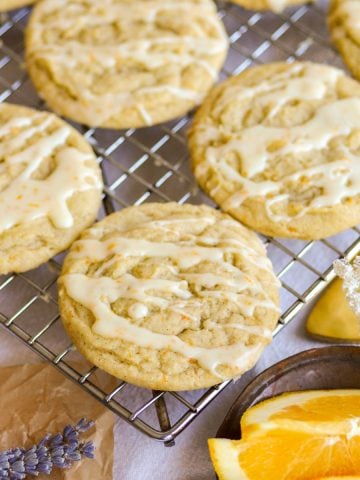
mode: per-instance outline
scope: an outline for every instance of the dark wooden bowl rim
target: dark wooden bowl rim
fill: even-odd
[[[287,358],[268,368],[252,380],[245,388],[237,398],[230,409],[225,418],[217,433],[217,438],[222,438],[239,439],[241,434],[240,429],[240,419],[243,413],[252,405],[274,395],[262,395],[265,390],[278,382],[282,377],[296,374],[296,370],[304,372],[308,367],[309,370],[318,368],[320,375],[322,366],[326,364],[328,367],[333,364],[334,370],[334,384],[337,383],[336,375],[340,375],[342,362],[347,362],[347,370],[352,371],[348,367],[353,363],[354,371],[358,372],[356,384],[352,385],[352,378],[348,373],[347,378],[338,378],[341,384],[345,383],[345,385],[330,387],[331,388],[360,388],[360,346],[342,346],[329,346],[307,350]],[[305,388],[301,387],[300,390],[306,390],[305,381],[304,382]],[[324,388],[322,385],[317,388]],[[283,391],[287,391],[286,387]]]

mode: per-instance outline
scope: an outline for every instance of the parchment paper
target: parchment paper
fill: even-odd
[[[77,463],[70,470],[61,470],[55,469],[50,476],[42,475],[38,479],[65,480],[112,480],[114,440],[113,434],[114,420],[113,414],[105,409],[99,402],[92,398],[51,366],[44,364],[28,364],[19,366],[0,368],[0,450],[16,447],[29,447],[41,440],[46,433],[58,433],[68,424],[76,424],[82,416],[95,421],[95,426],[80,438],[92,439],[96,447],[95,460],[86,459]]]

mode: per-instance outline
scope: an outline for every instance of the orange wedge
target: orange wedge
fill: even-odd
[[[288,429],[277,428],[270,430],[257,430],[247,437],[238,441],[222,439],[209,439],[209,446],[211,457],[216,471],[220,480],[312,480],[324,477],[353,475],[360,475],[360,436],[316,435],[300,429]]]
[[[241,429],[243,438],[248,436],[252,432],[258,429],[273,429],[279,427],[293,429],[300,428],[308,433],[352,436],[360,434],[360,390],[317,390],[300,392],[286,393],[262,402],[249,409],[243,416],[241,420]]]

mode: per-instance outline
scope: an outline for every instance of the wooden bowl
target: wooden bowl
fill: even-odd
[[[249,407],[266,399],[285,392],[292,391],[322,389],[341,389],[352,388],[360,389],[360,347],[354,346],[330,346],[305,351],[285,359],[264,371],[253,380],[242,392],[230,409],[217,433],[218,438],[238,439],[241,437],[240,424],[241,416]]]

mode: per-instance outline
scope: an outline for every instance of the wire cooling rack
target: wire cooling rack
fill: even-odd
[[[42,357],[51,363],[115,413],[146,434],[169,445],[230,382],[205,390],[193,392],[163,392],[141,389],[115,379],[94,367],[78,354],[67,338],[59,318],[56,297],[56,282],[63,254],[37,269],[23,274],[0,277],[0,323]],[[189,168],[185,134],[191,115],[160,126],[139,130],[131,129],[124,131],[89,129],[76,125],[93,146],[99,158],[106,184],[102,211],[100,217],[131,204],[140,204],[147,201],[173,201],[212,204],[207,197],[197,188]],[[325,22],[326,0],[297,8],[280,15],[250,12],[227,2],[218,2],[219,12],[230,38],[231,47],[221,78],[238,73],[251,65],[273,61],[313,60],[342,67],[341,60],[329,42]],[[360,249],[360,231],[355,228],[340,235],[316,242],[264,239],[278,276],[282,282],[281,299],[283,312],[276,331],[280,331],[334,276],[332,261],[342,256],[354,256]],[[25,8],[0,18],[0,100],[45,109],[23,68],[24,31],[30,10]]]

